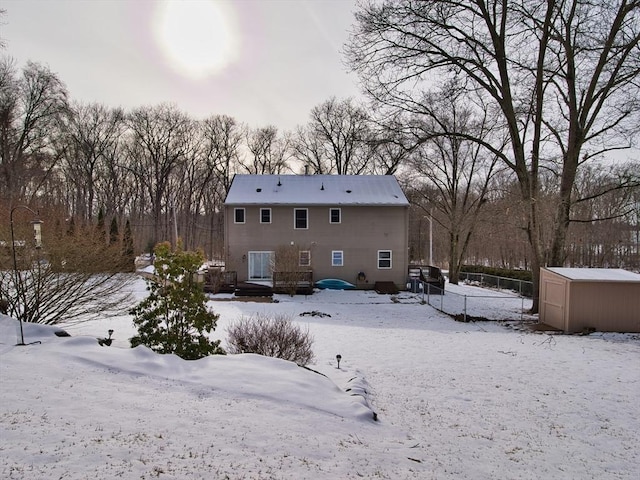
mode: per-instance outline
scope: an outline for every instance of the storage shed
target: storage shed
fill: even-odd
[[[541,268],[540,281],[540,298],[539,321],[543,323],[567,332],[579,332],[591,330],[606,332],[640,332],[640,275],[621,269],[587,268],[549,268]]]

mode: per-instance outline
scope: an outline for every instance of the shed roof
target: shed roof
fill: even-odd
[[[635,273],[622,269],[596,268],[575,268],[553,267],[547,267],[547,270],[572,280],[587,281],[627,282],[636,282],[640,283],[640,274]]]
[[[260,175],[236,174],[233,180],[225,202],[228,205],[351,205],[409,206],[408,201],[395,177],[391,175]]]

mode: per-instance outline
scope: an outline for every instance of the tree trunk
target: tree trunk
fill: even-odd
[[[544,251],[542,247],[541,232],[539,221],[539,214],[537,206],[537,202],[531,200],[529,212],[529,224],[527,230],[531,252],[532,290],[532,307],[530,313],[535,314],[539,312],[539,291],[540,269],[544,264]]]
[[[575,182],[578,165],[578,154],[579,148],[576,147],[567,152],[563,162],[563,168],[559,194],[559,200],[556,212],[554,231],[549,259],[549,265],[563,267],[566,257],[566,240],[570,222],[571,200],[572,191]],[[575,144],[576,142],[573,138],[569,140]]]
[[[458,232],[450,232],[449,251],[449,283],[458,285],[459,281],[460,266],[458,249],[459,237]]]

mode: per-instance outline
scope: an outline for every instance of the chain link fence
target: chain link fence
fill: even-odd
[[[523,296],[513,294],[497,292],[495,294],[477,295],[452,291],[456,286],[448,284],[448,289],[443,290],[438,287],[428,283],[421,283],[417,292],[421,297],[422,302],[429,305],[459,321],[465,322],[479,320],[524,320],[525,311],[531,307],[531,299]]]
[[[533,282],[498,276],[481,273],[459,272],[460,280],[465,280],[469,282],[475,282],[480,285],[486,286],[500,290],[509,290],[514,292],[521,296],[531,298],[533,294]]]

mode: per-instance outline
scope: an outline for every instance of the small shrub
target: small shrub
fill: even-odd
[[[249,317],[243,316],[228,328],[227,352],[236,354],[243,353],[254,353],[283,359],[295,362],[300,365],[305,365],[311,362],[314,356],[312,349],[313,339],[309,333],[296,324],[292,323],[291,318],[285,315],[276,315],[272,317],[262,314],[257,314]]]

